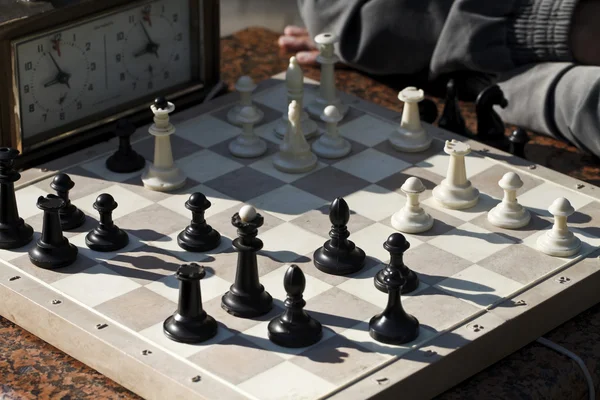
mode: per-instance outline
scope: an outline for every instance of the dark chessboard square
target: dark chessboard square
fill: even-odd
[[[204,303],[204,310],[210,315],[225,326],[231,331],[235,333],[245,332],[259,324],[269,321],[283,312],[283,308],[278,307],[275,302],[272,310],[265,315],[253,318],[239,318],[229,314],[221,307],[222,300],[222,296],[218,296]]]
[[[327,237],[332,226],[329,216],[329,209],[330,205],[325,205],[317,209],[308,211],[291,221],[295,225],[321,236]],[[351,234],[350,239],[352,239],[352,232],[357,232],[376,222],[356,213],[351,210],[350,219],[348,225],[348,229]]]
[[[363,144],[346,138],[347,139],[351,146],[351,152],[342,158],[345,158],[351,157],[367,149],[368,147]],[[319,161],[323,163],[328,165],[332,165],[340,161],[342,159],[328,159],[320,157],[319,156]],[[314,142],[315,138],[311,141]]]
[[[552,223],[532,212],[530,212],[531,218],[529,224],[524,227],[517,229],[506,229],[495,226],[489,222],[486,213],[470,221],[473,224],[504,237],[515,242],[520,243],[528,237],[542,230],[548,229]]]
[[[360,191],[371,183],[363,179],[347,173],[339,169],[328,166],[302,178],[292,183],[293,186],[331,202],[338,197],[344,197],[348,195]]]
[[[410,152],[402,152],[397,150],[392,147],[388,140],[386,140],[374,146],[374,150],[375,149],[383,153],[402,160],[411,164],[417,164],[443,151],[445,145],[444,141],[433,139],[431,146],[427,150],[420,152],[408,153]]]
[[[257,127],[270,123],[276,120],[283,115],[278,111],[258,102],[254,102],[253,104],[264,113],[263,119],[254,126]],[[229,124],[231,124],[227,118],[227,115],[230,109],[236,106],[238,103],[236,102],[229,107],[225,107],[218,110],[211,114],[214,117]]]
[[[470,177],[469,178],[473,186],[481,192],[498,199],[502,199],[504,195],[504,190],[497,184],[507,172],[516,172],[501,165],[496,165],[492,168],[489,168],[482,172]],[[528,174],[522,173],[519,176],[523,182],[523,187],[517,190],[517,201],[519,196],[536,187],[543,183],[545,181],[533,177]]]
[[[163,192],[146,189],[140,177],[136,176],[125,181],[121,184],[124,188],[149,200],[155,202],[159,202],[167,199],[179,194],[192,194],[200,183],[188,177],[182,187],[176,190],[168,192]],[[184,208],[184,204],[187,199],[185,199],[181,204],[182,209]]]
[[[81,273],[81,272],[98,264],[99,262],[82,255],[80,251],[75,262],[69,266],[52,270],[40,268],[32,264],[27,253],[11,261],[11,264],[25,272],[49,284],[50,284],[74,274]],[[28,245],[33,247],[37,238]]]
[[[220,142],[210,148],[210,150],[222,156],[230,158],[241,164],[245,165],[249,165],[256,162],[260,158],[267,157],[274,154],[279,151],[279,146],[269,140],[265,140],[267,145],[267,149],[266,153],[258,157],[248,158],[237,157],[231,154],[229,150],[229,144],[237,138],[233,138],[225,141]]]
[[[465,223],[463,221],[448,214],[440,210],[424,205],[421,207],[435,220],[432,228],[425,232],[414,234],[405,234],[409,241],[411,237],[414,237],[421,241],[428,241],[437,237],[445,234]],[[390,216],[378,222],[393,228]]]
[[[69,199],[72,201],[97,192],[114,185],[114,182],[105,179],[95,173],[81,167],[74,167],[64,171],[76,185],[69,191]],[[54,175],[35,184],[35,186],[49,193],[55,193],[50,186],[50,184],[54,178]]]
[[[71,230],[67,231],[63,231],[63,236],[68,239],[72,237],[80,234],[84,232],[88,232],[93,229],[98,225],[98,221],[86,214],[86,219],[83,225]],[[26,223],[28,223],[33,228],[35,232],[41,232],[43,225],[43,213],[38,213],[36,215],[26,219]]]
[[[189,223],[191,219],[191,212],[190,218],[186,218],[179,214],[158,204],[152,204],[132,213],[126,215],[115,220],[115,224],[120,228],[132,234],[143,241],[154,241],[162,237],[167,236],[178,230],[183,230]]]
[[[165,276],[173,275],[184,262],[173,254],[167,251],[149,245],[145,245],[132,251],[120,253],[111,259],[103,262],[104,266],[110,269],[119,275],[126,277],[141,285],[146,285],[164,278]]]
[[[415,177],[420,179],[427,190],[418,197],[421,202],[431,197],[433,188],[441,183],[444,178],[423,168],[411,167],[399,172],[398,172],[379,181],[377,185],[381,186],[391,191],[394,191],[400,194],[404,195],[401,189],[401,187],[409,177]]]
[[[173,159],[176,160],[183,158],[203,149],[201,146],[183,138],[177,135],[171,135],[170,137]],[[149,162],[153,162],[154,158],[155,144],[155,140],[143,140],[133,145],[133,148]]]
[[[214,260],[202,263],[204,265],[212,269],[215,275],[229,282],[234,282],[236,274],[237,268],[238,253],[232,248],[231,251],[218,254],[214,256]],[[281,267],[282,263],[274,259],[264,252],[260,251],[257,254],[257,261],[259,276],[265,275]]]
[[[283,186],[284,182],[249,167],[245,167],[237,169],[205,183],[205,185],[217,191],[240,201],[245,202]]]
[[[466,260],[427,243],[424,243],[419,246],[408,250],[404,256],[404,261],[406,265],[417,273],[421,281],[430,285],[434,285],[449,277],[458,273],[472,265],[472,262]]]

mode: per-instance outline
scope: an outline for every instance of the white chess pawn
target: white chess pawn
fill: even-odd
[[[389,141],[393,148],[399,151],[406,152],[419,152],[427,150],[430,146],[432,142],[432,138],[428,134],[422,126],[418,106],[419,103],[424,100],[424,91],[413,87],[407,87],[398,94],[398,99],[404,102],[401,124],[391,136]]]
[[[337,125],[343,118],[343,117],[335,106],[329,106],[325,108],[321,118],[326,124],[326,132],[317,139],[312,145],[313,152],[321,157],[329,159],[335,159],[343,157],[350,153],[351,149],[350,143],[340,135]]]
[[[286,135],[280,147],[280,151],[273,156],[273,164],[278,170],[289,173],[300,173],[307,172],[315,168],[317,164],[317,157],[312,151],[301,130],[300,121],[301,109],[296,101],[292,101],[289,107],[289,117],[291,128]]]
[[[289,61],[288,68],[286,72],[286,82],[288,105],[293,101],[297,101],[301,109],[303,108],[304,86],[304,77],[303,72],[295,56],[292,56]],[[315,136],[318,132],[318,127],[315,121],[309,118],[308,113],[303,110],[301,116],[301,127],[305,137],[309,139]],[[290,124],[287,110],[279,120],[275,128],[275,136],[282,139],[290,128]]]
[[[557,198],[551,205],[548,210],[554,217],[554,222],[553,227],[537,239],[537,246],[540,251],[551,256],[562,257],[568,257],[578,253],[581,247],[581,241],[568,229],[567,222],[567,218],[574,213],[574,209],[566,198]]]
[[[419,197],[426,189],[421,180],[415,177],[409,177],[401,187],[402,192],[404,192],[407,198],[405,205],[391,217],[391,225],[397,230],[404,233],[419,233],[424,232],[432,228],[434,220],[420,205]]]
[[[180,188],[186,183],[186,178],[180,169],[174,163],[170,139],[170,137],[176,130],[169,120],[169,114],[175,110],[174,104],[165,100],[164,98],[158,98],[150,108],[154,114],[154,122],[149,129],[149,133],[155,137],[154,162],[148,164],[147,168],[142,175],[142,182],[147,189],[164,192],[172,191]]]
[[[471,152],[471,148],[468,144],[454,140],[448,141],[445,142],[444,152],[450,155],[449,164],[446,178],[439,185],[434,188],[432,193],[434,198],[444,207],[458,210],[471,208],[477,204],[479,197],[479,191],[473,187],[471,183],[467,178],[465,162],[465,156]]]
[[[239,103],[230,109],[227,115],[228,122],[239,126],[243,123],[239,117],[242,108],[249,106],[254,108],[256,113],[261,117],[257,122],[260,122],[264,116],[264,112],[254,105],[252,99],[252,93],[256,88],[257,86],[249,76],[241,76],[236,83],[235,86],[236,91],[240,94],[240,99]]]
[[[349,109],[347,105],[343,104],[338,95],[335,82],[335,63],[339,61],[338,57],[334,53],[334,45],[339,39],[332,33],[323,33],[316,36],[314,41],[320,52],[316,62],[320,63],[321,75],[319,94],[313,102],[307,105],[307,110],[309,114],[318,119],[328,105],[335,105],[342,116],[345,116]]]
[[[527,225],[531,218],[529,211],[517,202],[516,191],[522,187],[523,183],[519,176],[513,172],[507,172],[499,182],[499,186],[504,190],[504,196],[502,202],[497,205],[489,211],[487,217],[489,222],[493,225],[501,228],[510,229],[518,229]]]
[[[243,129],[242,133],[229,143],[229,149],[230,153],[237,157],[248,158],[258,157],[266,152],[267,148],[266,142],[255,134],[253,128],[256,122],[260,121],[260,115],[256,113],[256,109],[250,106],[242,108],[242,109],[238,117],[242,124]]]

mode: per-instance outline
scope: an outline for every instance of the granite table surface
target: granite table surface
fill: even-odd
[[[0,399],[140,399],[136,395],[99,373],[8,321],[0,316]],[[475,399],[584,399],[588,397],[587,383],[578,365],[569,358],[535,342],[528,345],[439,396],[442,400]],[[258,82],[286,69],[290,55],[280,51],[276,45],[277,33],[261,28],[250,28],[221,39],[222,53],[221,66],[222,78],[231,91],[236,79],[243,74],[249,75]],[[597,305],[543,336],[573,352],[583,359],[594,380],[596,389],[600,380],[600,305]],[[532,133],[532,139],[526,149],[526,157],[533,163],[538,163],[595,185],[600,185],[600,164],[568,144]],[[349,69],[339,69],[336,74],[337,88],[388,108],[400,111],[402,106],[397,99],[398,88],[387,86],[370,77]],[[474,104],[461,102],[463,114],[471,131],[475,126]],[[304,68],[306,77],[319,79],[319,68]],[[443,99],[429,97],[437,103],[440,114],[443,107]],[[507,126],[507,134],[513,128]]]

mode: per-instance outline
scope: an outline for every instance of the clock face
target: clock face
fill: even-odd
[[[48,131],[119,106],[133,100],[191,81],[192,77],[190,37],[189,0],[162,0],[147,2],[74,25],[23,40],[14,43],[22,134],[24,140]]]

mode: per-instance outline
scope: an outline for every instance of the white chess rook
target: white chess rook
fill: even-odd
[[[286,82],[288,106],[292,101],[296,101],[302,110],[303,107],[304,87],[304,76],[301,67],[298,63],[296,57],[292,56],[289,61],[288,68],[286,72]],[[309,139],[315,136],[318,132],[318,127],[316,123],[310,119],[307,112],[303,110],[301,116],[300,124],[305,137]],[[287,110],[279,120],[275,128],[275,136],[282,139],[290,128],[290,124]]]
[[[523,186],[523,182],[517,174],[513,172],[507,172],[499,182],[499,185],[504,191],[503,201],[489,211],[487,217],[489,222],[493,225],[501,228],[510,229],[518,229],[527,225],[531,218],[529,211],[518,203],[516,194],[517,190]]]
[[[339,39],[332,33],[323,33],[316,36],[314,40],[318,47],[320,52],[317,60],[320,64],[321,74],[321,78],[319,90],[319,94],[315,100],[307,106],[308,113],[315,118],[319,118],[323,112],[325,107],[329,105],[335,105],[342,116],[345,116],[349,109],[347,105],[343,104],[337,93],[335,81],[335,63],[340,60],[334,53],[334,45]]]
[[[419,152],[427,150],[430,146],[432,142],[432,138],[428,134],[423,127],[421,123],[418,105],[424,98],[424,91],[413,87],[407,87],[398,94],[398,99],[404,102],[401,124],[391,136],[389,142],[396,150],[404,152]]]
[[[321,118],[326,124],[326,132],[317,139],[312,145],[313,152],[321,157],[329,159],[335,159],[343,157],[349,154],[351,150],[351,146],[349,142],[340,135],[338,128],[338,124],[343,118],[335,106],[329,106],[325,108]]]
[[[419,197],[426,189],[421,180],[415,177],[409,177],[401,187],[402,192],[406,194],[407,200],[404,206],[391,217],[391,223],[395,230],[405,233],[422,233],[432,228],[434,220],[420,205]]]
[[[234,125],[241,126],[243,123],[239,116],[243,107],[253,107],[260,118],[257,123],[263,119],[264,115],[263,111],[254,105],[252,99],[252,94],[257,86],[249,76],[241,76],[235,84],[235,90],[239,93],[240,97],[239,103],[230,109],[227,115],[228,121]]]
[[[471,148],[468,144],[454,140],[448,141],[447,139],[444,149],[445,153],[450,154],[447,176],[440,184],[434,188],[432,193],[434,198],[444,207],[457,210],[471,208],[477,204],[479,197],[479,191],[473,187],[471,183],[467,178],[465,162],[465,156],[471,152]]]
[[[280,151],[273,156],[273,164],[278,170],[289,173],[302,173],[307,172],[315,168],[317,164],[317,157],[312,151],[301,130],[300,119],[301,109],[296,101],[292,101],[289,107],[289,117],[291,128],[284,138],[280,147]]]
[[[560,257],[568,257],[578,253],[581,247],[581,241],[568,229],[567,222],[567,218],[574,213],[574,209],[570,203],[566,198],[557,198],[551,205],[548,210],[554,217],[554,222],[553,227],[538,238],[537,243],[538,249],[542,252],[551,256]]]
[[[261,156],[266,152],[267,146],[265,141],[254,133],[254,125],[261,119],[260,115],[256,113],[255,108],[248,106],[242,109],[239,115],[239,119],[242,123],[243,130],[241,134],[237,136],[234,140],[229,143],[229,149],[230,153],[237,157],[250,158]]]
[[[147,189],[156,191],[167,192],[179,189],[185,184],[186,178],[180,169],[174,163],[171,146],[170,137],[176,130],[169,120],[169,114],[174,111],[175,107],[173,103],[168,102],[166,108],[162,109],[153,104],[150,108],[154,114],[154,122],[149,129],[149,133],[155,137],[154,162],[149,164],[142,176],[142,182]]]

